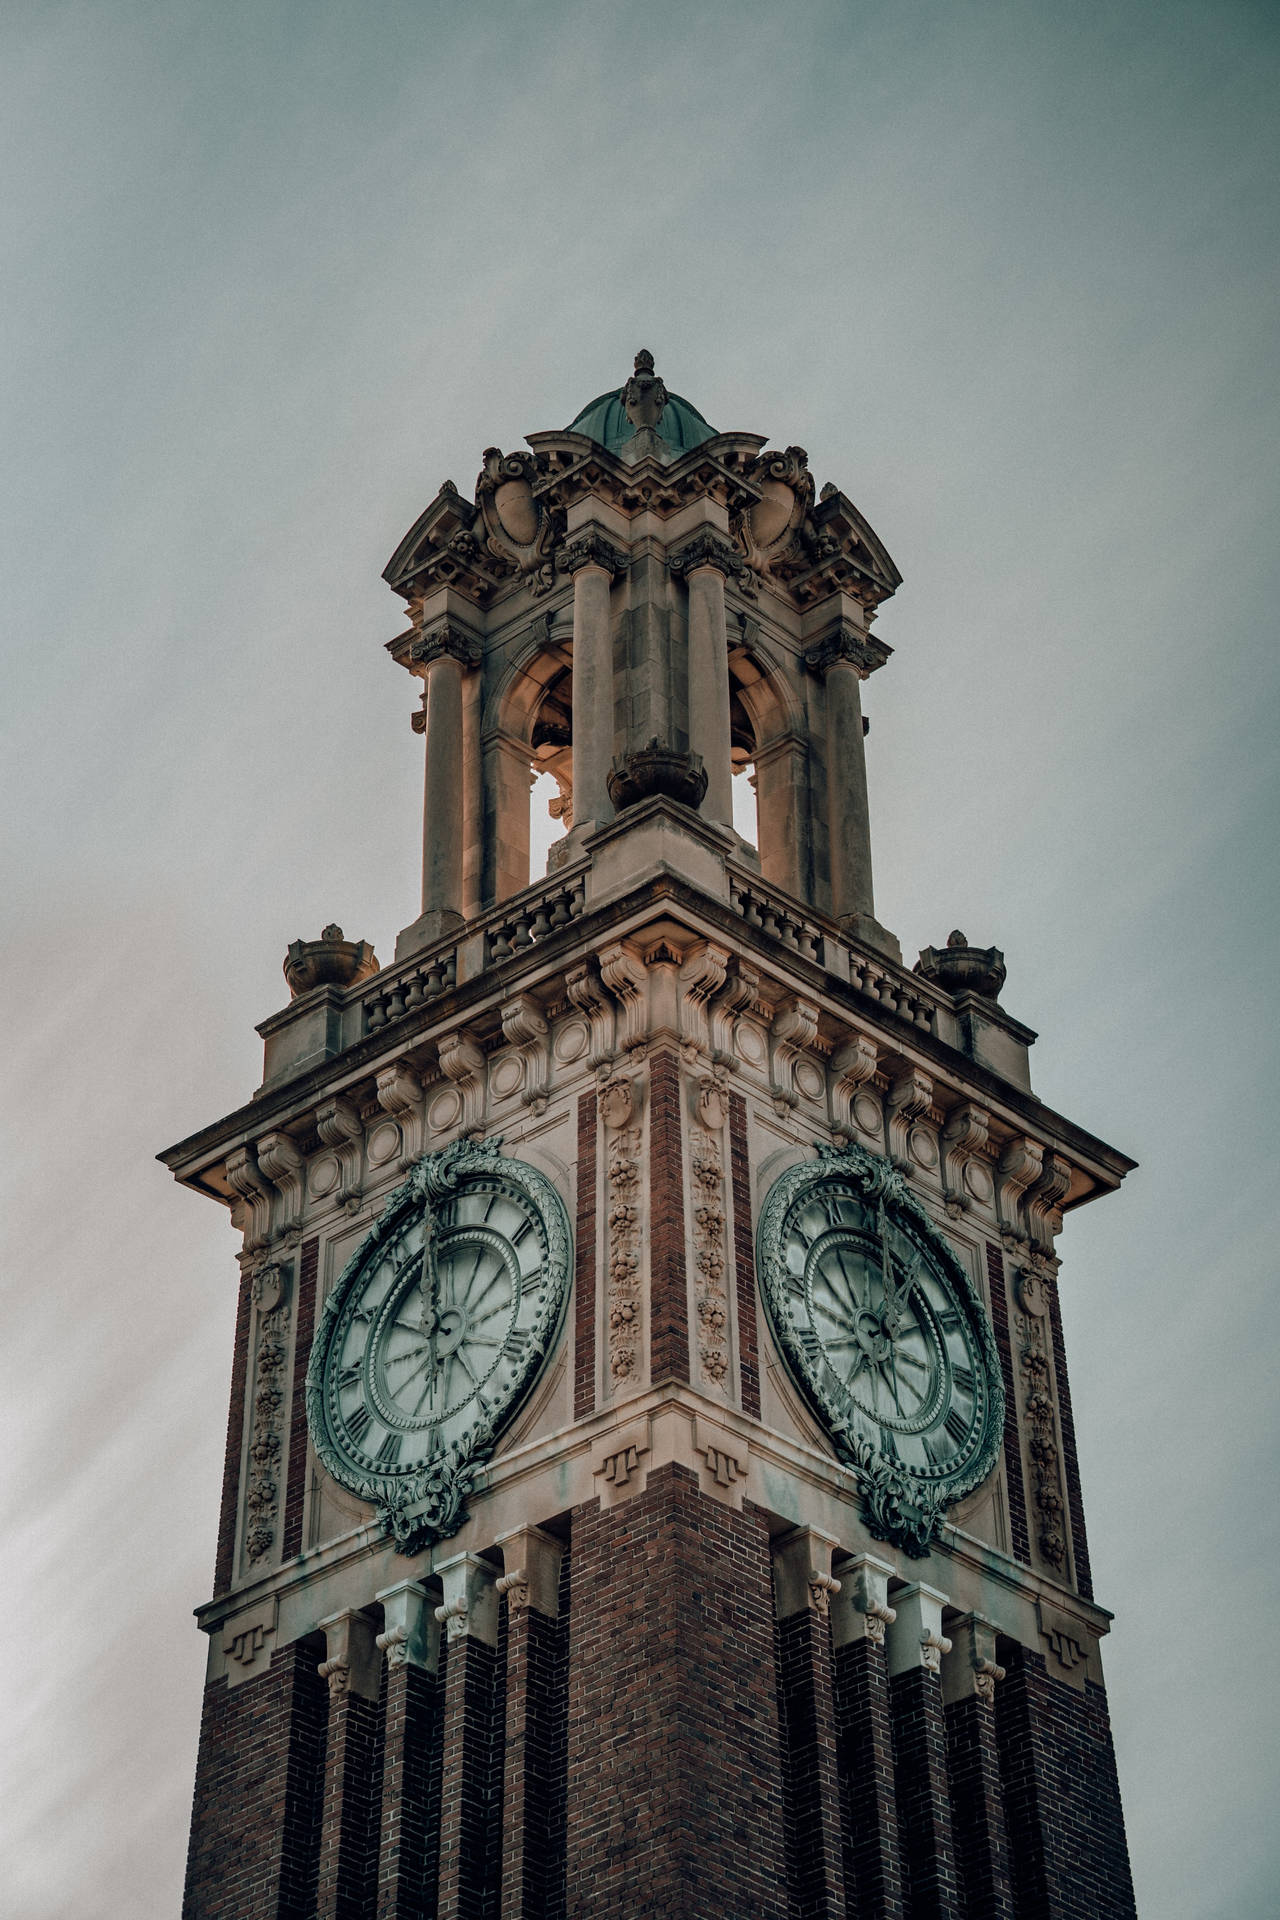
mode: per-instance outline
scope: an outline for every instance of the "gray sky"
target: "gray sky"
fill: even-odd
[[[284,947],[334,918],[386,957],[416,907],[421,765],[410,682],[381,653],[399,620],[380,567],[445,475],[469,488],[484,447],[560,424],[626,373],[639,344],[713,423],[799,443],[865,510],[907,579],[877,628],[897,652],[868,690],[878,909],[910,954],[957,926],[1007,952],[1006,1006],[1043,1033],[1033,1059],[1038,1093],[1143,1162],[1122,1194],[1072,1219],[1063,1243],[1066,1329],[1098,1596],[1118,1614],[1106,1657],[1141,1911],[1160,1920],[1247,1920],[1274,1912],[1277,1859],[1275,1143],[1261,1088],[1275,1051],[1276,507],[1277,14],[1267,5],[832,4],[408,4],[406,0],[219,0],[217,5],[10,0],[0,18],[4,714],[7,1052],[0,1402],[6,1474],[0,1831],[5,1910],[20,1920],[173,1915],[182,1871],[204,1649],[188,1615],[211,1580],[232,1332],[236,1242],[223,1212],[171,1186],[152,1153],[241,1102],[260,1077],[255,1023],[282,1003]]]

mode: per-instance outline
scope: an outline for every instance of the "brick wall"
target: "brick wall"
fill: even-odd
[[[890,1680],[893,1727],[897,1813],[908,1912],[914,1920],[960,1920],[962,1906],[952,1835],[945,1729],[940,1682],[935,1674],[917,1665]]]
[[[1135,1908],[1108,1714],[1104,1689],[1088,1684],[1082,1693],[1051,1676],[1040,1653],[1002,1639],[998,1656],[1007,1673],[996,1692],[996,1707],[1006,1820],[1018,1920],[1132,1920]]]
[[[834,1695],[846,1886],[850,1914],[861,1920],[903,1920],[905,1905],[895,1789],[893,1738],[885,1650],[864,1639],[840,1647],[834,1658]]]
[[[754,1254],[754,1242],[745,1099],[739,1094],[731,1093],[729,1103],[730,1159],[738,1339],[742,1409],[758,1419],[761,1410]]]
[[[567,1912],[570,1920],[668,1920],[675,1915],[721,1915],[727,1920],[784,1920],[780,1763],[774,1669],[769,1547],[764,1517],[751,1508],[740,1514],[702,1495],[692,1472],[674,1465],[651,1472],[645,1492],[606,1512],[587,1505],[574,1511],[569,1695]]]
[[[688,1297],[686,1267],[684,1171],[683,1167],[679,1069],[676,1054],[665,1050],[654,1053],[650,1060],[649,1175],[650,1286],[650,1377],[654,1382],[672,1376],[685,1381],[689,1380]]]
[[[308,1920],[315,1908],[328,1695],[316,1669],[320,1653],[301,1641],[276,1652],[266,1673],[231,1690],[221,1678],[206,1687],[188,1862],[184,1920]]]

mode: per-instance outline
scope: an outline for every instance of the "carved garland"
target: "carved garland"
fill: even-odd
[[[1023,1389],[1023,1418],[1026,1427],[1038,1515],[1037,1545],[1044,1560],[1060,1574],[1066,1573],[1065,1503],[1052,1393],[1052,1374],[1047,1345],[1044,1311],[1046,1302],[1038,1275],[1028,1270],[1017,1275],[1017,1298],[1022,1311],[1015,1315]]]
[[[252,1421],[248,1453],[248,1475],[245,1499],[247,1522],[244,1550],[251,1565],[259,1564],[270,1551],[275,1539],[279,1492],[279,1465],[282,1449],[283,1378],[287,1362],[291,1315],[287,1297],[285,1272],[277,1265],[270,1264],[257,1268],[252,1281],[252,1296],[258,1310]]]
[[[641,1327],[640,1245],[641,1129],[630,1124],[634,1117],[634,1094],[631,1081],[619,1076],[606,1080],[599,1093],[599,1112],[607,1130],[608,1226],[608,1257],[606,1290],[607,1346],[610,1381],[617,1386],[633,1380],[638,1370]]]
[[[700,1362],[703,1374],[718,1387],[723,1387],[730,1365],[725,1242],[726,1222],[722,1148],[718,1137],[727,1116],[727,1098],[722,1086],[710,1079],[704,1082],[698,1099],[698,1124],[691,1130],[690,1163],[693,1186],[693,1235],[696,1273],[695,1286]]]

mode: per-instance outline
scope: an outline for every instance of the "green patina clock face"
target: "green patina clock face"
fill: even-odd
[[[554,1188],[534,1167],[501,1156],[495,1144],[458,1143],[419,1162],[350,1263],[328,1299],[312,1354],[308,1378],[308,1416],[317,1453],[335,1480],[378,1505],[403,1546],[419,1547],[458,1529],[473,1476],[536,1379],[560,1325],[570,1280],[570,1243],[564,1208]]]
[[[1004,1412],[1000,1370],[985,1310],[958,1260],[900,1174],[885,1161],[854,1146],[784,1173],[766,1200],[760,1227],[760,1265],[770,1316],[784,1355],[839,1451],[856,1470],[871,1531],[919,1553],[925,1552],[947,1507],[982,1482],[995,1463]]]

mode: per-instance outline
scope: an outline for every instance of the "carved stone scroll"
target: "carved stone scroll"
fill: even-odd
[[[382,1069],[376,1076],[376,1093],[379,1106],[398,1123],[401,1135],[401,1165],[408,1167],[420,1157],[424,1148],[424,1091],[417,1073],[406,1062],[400,1061]]]
[[[500,1014],[504,1038],[517,1049],[522,1065],[521,1100],[539,1116],[546,1111],[549,1093],[550,1056],[548,1042],[548,1024],[535,1000],[529,994],[521,994],[503,1005]]]
[[[1046,1252],[1051,1252],[1056,1234],[1062,1230],[1061,1204],[1070,1189],[1072,1170],[1070,1162],[1063,1156],[1050,1152],[1045,1156],[1040,1176],[1027,1190],[1024,1197],[1024,1207],[1031,1240],[1035,1247]]]
[[[257,1144],[258,1168],[273,1182],[279,1196],[273,1222],[274,1232],[284,1235],[295,1235],[300,1231],[305,1170],[304,1157],[291,1137],[277,1130],[262,1137]]]
[[[348,1208],[358,1206],[361,1196],[363,1125],[359,1112],[352,1101],[342,1098],[335,1098],[326,1102],[317,1109],[315,1116],[316,1131],[321,1141],[332,1149],[339,1168],[337,1203]]]
[[[647,974],[643,963],[622,944],[613,944],[599,954],[600,975],[604,984],[620,1003],[622,1014],[621,1048],[624,1052],[645,1046],[647,1035]]]
[[[817,1005],[797,996],[791,996],[776,1012],[771,1029],[773,1068],[771,1089],[776,1110],[781,1118],[798,1105],[800,1097],[795,1086],[796,1069],[806,1049],[817,1036],[819,1013]]]
[[[944,1199],[950,1213],[957,1214],[971,1204],[964,1183],[964,1169],[966,1161],[978,1154],[986,1144],[989,1130],[989,1114],[973,1102],[966,1101],[954,1108],[948,1116],[943,1131],[943,1179]]]
[[[590,1033],[589,1064],[596,1068],[608,1064],[614,1056],[614,1015],[611,1003],[588,965],[583,964],[568,971],[565,977],[566,994],[571,1004],[588,1019]]]
[[[1040,1174],[1043,1158],[1043,1148],[1031,1138],[1016,1136],[1005,1144],[999,1161],[997,1187],[998,1211],[1007,1249],[1014,1250],[1025,1242],[1025,1236],[1021,1229],[1019,1203],[1024,1192]]]
[[[909,1149],[909,1138],[912,1126],[921,1115],[927,1112],[932,1102],[933,1084],[929,1076],[916,1067],[908,1066],[892,1081],[887,1101],[889,1151],[894,1164],[908,1170],[912,1165]]]
[[[680,968],[678,977],[682,1041],[686,1059],[692,1063],[712,1050],[708,1006],[714,995],[723,987],[730,958],[729,950],[708,941],[689,955]]]
[[[462,1100],[462,1119],[460,1131],[464,1137],[475,1137],[483,1132],[486,1086],[486,1062],[483,1050],[465,1030],[459,1030],[439,1040],[439,1060],[442,1073],[458,1087]]]
[[[252,1254],[262,1251],[270,1242],[272,1184],[259,1170],[253,1147],[246,1146],[234,1150],[228,1155],[225,1164],[226,1177],[237,1198],[233,1210],[233,1218],[245,1235],[244,1252]]]
[[[739,960],[709,1005],[709,1039],[713,1062],[735,1071],[738,1064],[735,1048],[735,1031],[738,1014],[756,1003],[760,986],[760,977],[756,969]]]
[[[831,1064],[830,1094],[832,1132],[842,1141],[853,1140],[856,1132],[853,1114],[853,1103],[860,1087],[873,1078],[878,1061],[879,1049],[873,1038],[851,1029],[847,1039],[834,1054]]]

